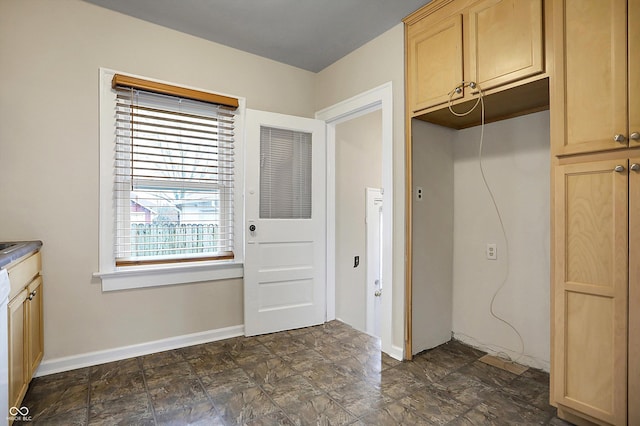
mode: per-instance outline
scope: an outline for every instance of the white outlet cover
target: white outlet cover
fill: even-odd
[[[494,243],[488,243],[486,246],[486,256],[488,260],[497,260],[497,245]]]

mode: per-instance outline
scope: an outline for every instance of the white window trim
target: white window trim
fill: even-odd
[[[208,91],[202,89],[144,77],[104,68],[99,69],[99,170],[99,271],[92,275],[101,279],[103,291],[110,291],[181,284],[237,278],[243,278],[244,192],[244,122],[246,99],[235,96],[239,102],[238,113],[235,120],[236,126],[234,146],[236,162],[234,166],[235,173],[234,192],[234,260],[194,262],[143,266],[137,267],[116,267],[113,245],[114,241],[113,191],[114,177],[113,155],[115,142],[115,127],[113,116],[115,96],[111,88],[111,81],[115,73],[202,91]]]

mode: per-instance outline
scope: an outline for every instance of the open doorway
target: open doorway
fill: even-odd
[[[369,294],[368,270],[374,264],[379,262],[379,256],[367,253],[367,188],[380,188],[382,184],[382,112],[378,109],[337,124],[335,131],[336,140],[335,153],[335,259],[335,300],[336,318],[360,331],[375,334],[367,326],[367,320],[373,307],[369,305]]]
[[[380,302],[381,318],[380,333],[381,347],[383,352],[398,360],[403,359],[403,347],[393,344],[394,340],[400,342],[404,339],[403,330],[393,325],[394,312],[391,310],[396,308],[395,317],[404,317],[403,303],[394,303],[394,299],[400,301],[404,299],[404,289],[401,283],[394,287],[393,282],[393,228],[394,218],[392,206],[394,205],[393,176],[393,95],[392,84],[388,82],[378,87],[362,93],[316,113],[316,118],[324,120],[327,124],[327,320],[336,319],[336,267],[337,263],[336,250],[336,174],[335,166],[336,152],[336,125],[377,110],[381,110],[382,120],[382,156],[381,160],[382,174],[383,204],[388,207],[383,214],[382,249],[382,283],[385,287],[385,292]]]

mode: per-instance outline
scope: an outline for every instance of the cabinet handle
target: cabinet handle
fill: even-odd
[[[635,163],[630,166],[630,170],[635,171],[639,171],[640,169],[640,164]]]
[[[640,141],[640,132],[634,132],[630,134],[630,140],[636,141]]]
[[[29,300],[33,300],[33,299],[35,296],[37,292],[37,290],[35,290],[31,292],[28,297]]]
[[[617,165],[616,167],[615,165],[614,171],[617,172],[623,172],[625,169],[625,167],[621,165]]]
[[[615,140],[613,141],[620,143],[624,143],[625,141],[625,136],[621,134],[616,134],[613,139]]]

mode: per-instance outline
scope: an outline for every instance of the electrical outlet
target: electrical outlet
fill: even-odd
[[[486,248],[486,256],[488,260],[497,260],[497,247],[495,243],[487,243]]]
[[[423,188],[421,187],[416,187],[416,196],[418,200],[421,200],[423,196]]]

